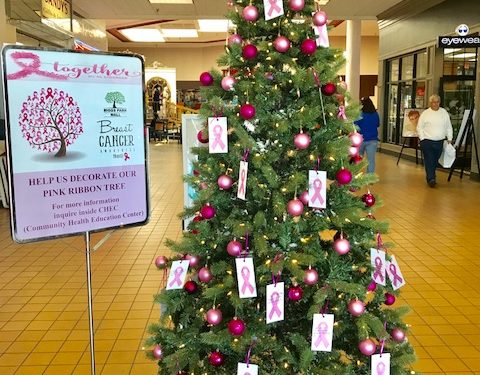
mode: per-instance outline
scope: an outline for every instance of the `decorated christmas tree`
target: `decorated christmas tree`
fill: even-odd
[[[388,252],[380,237],[388,227],[371,214],[380,202],[372,193],[376,176],[365,172],[365,163],[357,153],[362,139],[352,122],[358,117],[358,105],[352,104],[345,86],[337,74],[343,63],[342,52],[328,46],[327,15],[311,0],[239,0],[230,3],[232,10],[229,16],[235,27],[218,62],[228,73],[223,75],[217,71],[205,72],[200,77],[206,102],[200,111],[206,125],[197,138],[209,146],[193,149],[198,158],[192,175],[184,177],[197,194],[193,207],[184,209],[183,218],[193,218],[181,241],[168,243],[174,254],[171,260],[161,255],[156,261],[157,267],[165,269],[166,287],[155,299],[161,306],[160,322],[151,327],[151,357],[158,361],[159,374],[272,374],[408,374],[415,355],[406,337],[407,326],[401,320],[407,309],[393,307],[399,288],[406,283],[394,256]]]

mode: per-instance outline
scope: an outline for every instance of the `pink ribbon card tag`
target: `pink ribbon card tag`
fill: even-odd
[[[227,117],[209,117],[208,120],[209,147],[209,153],[228,153],[228,140]]]
[[[371,254],[372,276],[372,280],[379,285],[386,286],[386,255],[384,251],[375,248],[370,249]]]
[[[390,375],[390,353],[383,353],[381,354],[376,354],[371,356],[371,374],[374,375]]]
[[[322,25],[324,26],[313,26],[314,31],[317,37],[316,42],[317,46],[322,47],[328,48],[329,46],[329,37],[328,35],[327,24]]]
[[[309,207],[316,208],[326,208],[326,203],[327,183],[326,181],[327,177],[325,171],[321,171],[309,170],[309,187],[308,191],[309,199]]]
[[[238,364],[237,371],[237,375],[258,375],[258,365],[253,364],[239,363]]]
[[[314,314],[313,320],[312,331],[312,336],[311,349],[312,351],[331,352],[332,348],[334,318],[334,314]]]
[[[257,297],[257,293],[256,286],[254,266],[252,257],[247,257],[243,258],[236,258],[236,267],[239,298],[250,298]]]
[[[267,21],[281,16],[284,14],[283,1],[284,0],[263,0],[264,4],[265,16],[265,20]]]
[[[271,284],[267,285],[266,290],[266,322],[267,324],[285,320],[284,319],[284,282],[278,282],[275,284]]]
[[[167,281],[166,290],[182,289],[185,283],[188,271],[189,265],[189,260],[182,260],[173,262],[172,263]]]
[[[394,255],[392,255],[390,261],[386,261],[386,270],[389,278],[392,284],[393,289],[396,290],[400,288],[406,284],[406,282],[403,276],[399,266]]]
[[[239,199],[246,200],[247,177],[248,173],[248,162],[242,160],[241,162],[240,160],[240,166],[238,182],[237,196]]]

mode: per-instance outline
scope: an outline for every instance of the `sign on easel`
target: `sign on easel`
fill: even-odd
[[[149,216],[145,134],[143,60],[138,56],[122,54],[88,53],[17,46],[7,46],[2,50],[7,126],[7,149],[10,177],[12,235],[16,242],[28,242],[112,228],[146,224]]]

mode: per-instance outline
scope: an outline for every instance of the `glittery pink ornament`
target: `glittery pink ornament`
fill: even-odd
[[[367,289],[367,291],[372,292],[376,290],[376,286],[377,286],[376,282],[372,280],[368,286]]]
[[[309,202],[309,193],[307,189],[300,194],[299,198],[305,206],[308,206]]]
[[[222,353],[218,351],[213,351],[209,356],[209,362],[212,366],[217,367],[218,367],[224,364],[225,359],[223,354]]]
[[[287,205],[287,211],[290,215],[295,217],[298,216],[302,215],[304,209],[304,205],[303,204],[299,199],[295,198],[295,199],[289,201]]]
[[[208,72],[202,72],[200,76],[200,83],[204,86],[209,86],[213,84],[214,80],[212,75]]]
[[[370,356],[375,353],[376,349],[376,344],[370,339],[365,339],[359,343],[358,347],[361,353],[367,356]]]
[[[308,38],[303,41],[301,45],[301,49],[302,53],[306,55],[310,55],[314,54],[317,48],[316,41]]]
[[[376,200],[375,199],[374,195],[369,192],[365,194],[361,197],[361,199],[365,204],[366,207],[372,207],[375,203]]]
[[[343,255],[347,254],[350,250],[350,244],[348,240],[344,238],[340,238],[336,240],[335,240],[333,244],[334,249],[339,255]]]
[[[204,144],[209,142],[208,136],[205,135],[206,131],[202,130],[200,130],[197,134],[197,139],[199,142]]]
[[[327,83],[323,85],[322,84],[321,90],[324,95],[329,96],[333,95],[336,91],[336,86],[332,83]]]
[[[283,36],[278,36],[273,43],[273,45],[276,50],[281,53],[284,53],[288,51],[291,45],[291,43],[289,39]]]
[[[221,310],[213,308],[209,310],[208,310],[205,317],[207,322],[210,324],[215,325],[217,325],[221,323],[223,318]]]
[[[288,298],[293,301],[298,301],[302,299],[303,295],[303,290],[300,286],[296,285],[295,286],[291,286],[288,290]]]
[[[233,87],[236,82],[235,78],[231,76],[225,76],[223,79],[222,77],[221,86],[225,91],[229,91],[233,89]]]
[[[259,15],[259,11],[258,10],[255,6],[251,5],[249,5],[244,8],[242,12],[242,15],[245,20],[249,22],[254,22],[258,19]]]
[[[326,24],[327,22],[327,15],[325,12],[321,11],[316,11],[318,12],[315,12],[312,18],[313,24],[316,26],[322,26]]]
[[[348,155],[350,158],[355,157],[358,155],[359,155],[359,148],[354,146],[350,146],[348,153]]]
[[[256,46],[251,44],[248,44],[244,46],[242,50],[242,55],[245,59],[249,60],[253,59],[257,56],[258,52],[258,50]]]
[[[296,135],[295,134],[294,141],[295,147],[302,150],[308,148],[309,144],[310,146],[311,139],[308,133],[304,133],[302,132]]]
[[[293,11],[302,11],[305,5],[305,0],[289,0],[288,7]]]
[[[241,44],[243,40],[241,36],[238,34],[231,34],[228,39],[228,43],[229,45],[236,44]]]
[[[193,268],[197,268],[200,263],[200,257],[197,255],[186,254],[185,259],[189,261],[189,266]]]
[[[168,264],[168,260],[167,257],[163,256],[158,256],[155,260],[155,264],[157,268],[162,269],[166,268]]]
[[[362,301],[357,299],[352,299],[348,304],[348,311],[349,311],[351,315],[357,317],[363,314],[365,310],[365,305]]]
[[[219,176],[217,180],[218,187],[223,190],[228,190],[232,187],[233,183],[233,179],[229,176],[224,174],[224,175]]]
[[[245,332],[246,326],[244,322],[241,319],[235,318],[228,323],[228,330],[232,336],[240,336]]]
[[[206,283],[210,282],[213,278],[213,276],[209,268],[207,267],[203,267],[199,270],[198,275],[199,281]]]
[[[245,104],[241,106],[240,111],[240,115],[244,120],[248,120],[254,117],[256,113],[256,110],[254,106],[250,104]]]
[[[347,170],[349,169],[342,168],[337,172],[336,177],[338,184],[343,185],[350,183],[353,177],[351,171]]]
[[[405,339],[406,335],[404,331],[402,329],[398,328],[394,328],[391,333],[391,336],[393,340],[399,343],[403,342]]]
[[[310,268],[306,270],[305,269],[304,279],[304,283],[308,285],[313,285],[317,284],[319,277],[317,271],[314,269]]]
[[[153,348],[152,353],[155,359],[159,360],[163,358],[163,351],[160,345],[158,344]]]
[[[384,304],[389,306],[394,304],[396,299],[394,295],[390,293],[385,293],[384,298],[385,296],[385,300]]]
[[[227,244],[227,253],[232,256],[236,257],[240,255],[242,253],[243,249],[242,245],[239,241],[233,240]]]
[[[216,212],[215,208],[209,204],[207,204],[203,206],[200,211],[201,216],[205,219],[210,219],[214,217]]]
[[[349,134],[349,136],[352,146],[359,147],[360,147],[363,141],[363,137],[361,133],[357,132],[353,132]]]

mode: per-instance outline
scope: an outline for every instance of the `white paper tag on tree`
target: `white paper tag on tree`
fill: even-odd
[[[393,289],[396,290],[400,288],[406,284],[406,283],[399,266],[394,255],[391,255],[391,260],[386,262],[386,267],[387,273],[392,284]]]
[[[371,248],[371,264],[373,269],[372,272],[372,280],[378,284],[384,286],[386,285],[386,255],[384,251],[375,248]]]
[[[247,177],[248,175],[248,162],[242,160],[241,162],[240,160],[240,166],[238,182],[237,196],[239,199],[246,200]]]
[[[258,365],[241,363],[238,363],[237,374],[238,375],[258,375]]]
[[[173,261],[170,270],[167,282],[166,289],[167,290],[182,289],[185,283],[188,271],[189,265],[189,260],[181,260],[179,261]]]
[[[390,353],[383,353],[381,354],[376,354],[371,356],[371,374],[374,375],[390,375]]]
[[[321,171],[309,170],[309,187],[308,191],[309,195],[309,207],[316,208],[326,208],[326,190],[327,186],[326,179],[326,171]]]
[[[209,153],[228,153],[228,140],[227,117],[209,117],[208,120],[209,142]]]
[[[284,282],[278,282],[275,284],[271,284],[267,285],[266,290],[266,322],[267,324],[285,320],[284,319]]]
[[[312,335],[311,350],[314,351],[331,352],[332,348],[334,318],[334,314],[314,314],[313,320],[312,331]]]
[[[265,16],[265,20],[267,21],[278,17],[284,15],[283,0],[263,0],[264,4]]]
[[[257,296],[257,295],[254,266],[252,257],[247,257],[243,258],[236,258],[236,267],[239,298],[252,298]]]

